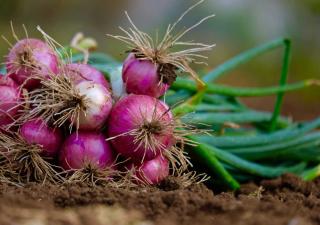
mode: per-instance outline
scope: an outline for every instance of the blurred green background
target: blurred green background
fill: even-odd
[[[208,14],[215,13],[216,17],[208,21],[186,36],[186,40],[195,40],[201,42],[218,44],[209,55],[208,66],[204,69],[208,70],[240,52],[272,39],[283,36],[291,37],[293,41],[293,53],[290,70],[290,82],[308,78],[320,79],[320,0],[208,0],[203,4],[194,10],[185,18],[180,27],[189,26]],[[183,11],[196,2],[195,0],[120,0],[116,1],[98,0],[0,0],[0,26],[1,34],[13,41],[9,24],[12,19],[16,31],[20,37],[25,37],[21,25],[25,24],[28,30],[29,36],[41,37],[35,28],[38,24],[59,42],[64,44],[68,43],[76,32],[81,31],[98,40],[99,50],[108,52],[117,58],[121,59],[125,57],[125,45],[106,37],[107,33],[116,34],[120,32],[118,26],[128,27],[128,22],[123,14],[126,9],[138,27],[152,34],[159,30],[163,30],[167,24],[174,21]],[[279,78],[282,52],[277,50],[254,60],[218,81],[220,83],[230,84],[238,86],[260,86],[276,84]],[[320,88],[310,88],[310,89],[288,94],[286,98],[283,112],[299,120],[308,119],[320,114],[319,100],[320,96]],[[243,100],[256,108],[270,110],[274,100],[273,96],[265,98],[252,98]],[[0,55],[6,55],[9,47],[5,42],[0,41]]]

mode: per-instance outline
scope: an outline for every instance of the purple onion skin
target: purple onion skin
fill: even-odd
[[[59,154],[59,158],[60,164],[65,170],[76,169],[80,169],[85,167],[89,163],[93,166],[95,166],[100,169],[103,169],[110,166],[111,167],[113,166],[115,158],[114,153],[110,146],[105,140],[106,138],[100,133],[82,131],[78,131],[78,137],[76,133],[72,133],[65,141],[63,145]]]
[[[135,167],[135,172],[136,182],[139,183],[145,184],[146,183],[152,185],[158,184],[166,178],[169,174],[169,161],[162,156],[160,155],[155,158],[151,160],[138,165],[136,165],[132,163],[125,167],[129,170]]]
[[[164,94],[168,89],[169,85],[160,82],[159,77],[157,70],[158,70],[158,65],[148,60],[141,60],[137,59],[133,53],[130,53],[126,59],[123,64],[122,74],[122,78],[126,88],[127,93],[146,95],[158,98]]]
[[[20,104],[20,93],[18,89],[18,88],[11,86],[4,85],[0,85],[0,127],[3,127],[13,122],[14,119],[17,115],[19,109],[18,105]]]
[[[130,134],[122,135],[141,126],[145,120],[150,121],[154,118],[160,118],[160,123],[168,124],[168,123],[172,122],[172,116],[170,113],[166,113],[168,108],[164,103],[157,99],[146,95],[137,95],[131,94],[119,100],[114,106],[110,114],[108,124],[108,137],[116,137],[110,140],[115,150],[122,155],[134,161],[139,162],[143,160],[150,160],[154,158],[166,149],[171,148],[174,143],[173,131],[168,130],[163,134],[153,134],[157,141],[162,144],[162,147],[158,147],[154,150],[150,148],[145,148],[144,144],[139,146],[139,143],[134,143],[134,136]]]
[[[36,144],[40,145],[43,151],[41,155],[45,156],[52,157],[56,156],[59,150],[62,143],[62,134],[59,128],[54,129],[45,124],[43,120],[38,118],[27,122],[22,125],[19,132],[21,136],[27,143],[32,144]]]
[[[85,111],[81,111],[79,119],[79,129],[82,130],[92,130],[90,131],[98,130],[106,123],[112,107],[112,100],[111,91],[105,87],[100,84],[96,83],[92,81],[82,81],[75,86],[76,90],[78,90],[80,94],[86,96],[87,102],[86,106]]]
[[[11,76],[19,85],[24,84],[24,88],[29,90],[37,88],[40,84],[40,81],[36,79],[31,79],[24,83],[30,76],[34,75],[46,77],[50,74],[56,74],[58,71],[58,58],[53,50],[44,42],[40,40],[36,39],[22,39],[15,44],[10,51],[7,57],[6,67],[8,72]],[[21,64],[21,55],[23,55],[28,53],[28,57],[32,59],[32,63],[33,67],[28,66]]]
[[[66,74],[71,77],[74,83],[78,83],[85,80],[88,81],[92,81],[96,83],[100,84],[110,90],[110,86],[109,82],[105,79],[104,75],[98,70],[91,66],[87,64],[77,63],[73,63],[71,64],[67,64],[65,67],[65,74]]]
[[[11,87],[18,88],[18,84],[9,76],[11,75],[4,75],[0,74],[0,86],[7,86]]]

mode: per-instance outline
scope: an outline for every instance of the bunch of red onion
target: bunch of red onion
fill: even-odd
[[[199,52],[210,50],[213,46],[197,43],[180,41],[182,37],[191,30],[213,15],[207,17],[176,35],[172,34],[175,27],[188,12],[203,1],[200,1],[186,10],[176,22],[169,26],[163,38],[159,43],[153,42],[147,34],[139,30],[127,16],[132,26],[128,31],[123,30],[127,36],[111,36],[128,44],[131,48],[122,68],[122,85],[126,92],[110,89],[119,85],[111,85],[100,71],[85,63],[74,63],[66,50],[38,27],[45,41],[29,38],[18,41],[10,50],[6,59],[6,75],[1,76],[0,83],[0,149],[5,167],[0,166],[0,181],[3,174],[1,170],[11,170],[10,176],[15,177],[14,181],[31,180],[43,182],[47,180],[56,182],[66,179],[87,182],[107,182],[115,184],[158,184],[171,173],[185,170],[189,164],[181,148],[177,147],[180,141],[184,141],[180,122],[175,119],[168,106],[158,98],[164,95],[176,78],[178,72],[188,72],[201,86],[202,84],[188,64],[204,57]],[[89,59],[88,53],[90,49],[81,36],[73,40],[70,49],[84,53],[85,62]]]
[[[156,97],[163,95],[169,86],[161,84],[160,90],[156,81],[160,70],[158,66],[146,61],[140,61],[131,53],[123,65],[123,80],[126,86],[127,94],[118,99],[113,99],[111,86],[102,73],[90,65],[81,63],[71,63],[67,60],[63,60],[53,47],[44,41],[36,39],[23,39],[16,43],[9,52],[6,63],[7,75],[1,75],[0,84],[0,149],[5,157],[4,164],[11,165],[12,174],[17,174],[13,182],[34,181],[44,182],[46,180],[57,182],[69,179],[80,181],[128,182],[136,184],[157,184],[169,175],[170,165],[174,160],[170,150],[175,149],[177,138],[175,134],[175,120],[168,106]],[[135,79],[136,76],[145,77],[142,79]]]

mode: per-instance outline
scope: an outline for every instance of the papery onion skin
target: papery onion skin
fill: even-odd
[[[74,83],[78,83],[85,80],[88,81],[92,81],[102,85],[107,88],[111,90],[109,82],[105,79],[104,75],[98,70],[91,66],[87,64],[77,63],[66,64],[64,73],[69,76],[70,76],[72,80]]]
[[[10,51],[7,57],[6,65],[7,71],[11,76],[19,85],[23,84],[26,89],[30,90],[36,88],[40,85],[40,80],[36,79],[31,79],[24,83],[31,76],[35,75],[44,77],[48,77],[49,74],[56,74],[58,71],[58,58],[53,50],[44,42],[40,40],[36,39],[22,39],[15,44]],[[22,59],[26,57],[26,61],[31,65],[26,66]]]
[[[85,96],[85,101],[83,109],[80,113],[79,119],[79,123],[78,125],[80,130],[99,130],[105,123],[108,117],[112,107],[112,98],[110,90],[100,84],[90,81],[82,81],[75,86],[75,88],[79,93],[80,95]]]
[[[103,169],[113,165],[115,160],[114,153],[110,146],[106,141],[105,136],[100,133],[92,132],[79,131],[78,134],[76,132],[71,134],[65,141],[63,145],[59,154],[59,160],[60,164],[65,170],[76,169],[83,169],[86,165],[91,164],[99,169]]]
[[[19,105],[21,101],[20,93],[18,89],[18,88],[11,86],[4,85],[0,85],[0,127],[4,128],[3,127],[13,122],[18,113],[19,107]]]
[[[169,124],[173,122],[172,114],[168,113],[168,107],[164,103],[157,99],[146,95],[138,95],[130,94],[117,102],[111,111],[108,123],[108,135],[115,150],[122,155],[138,162],[153,159],[163,151],[172,147],[174,143],[173,129],[167,126]],[[155,117],[159,124],[166,125],[160,129],[165,129],[164,132],[152,134],[159,144],[160,142],[162,147],[151,148],[149,147],[145,148],[144,144],[134,143],[135,136],[127,133],[142,126],[146,120],[148,122],[154,121]]]
[[[169,174],[169,161],[165,158],[160,155],[155,158],[151,160],[143,162],[142,164],[135,165],[134,163],[130,163],[130,164],[126,166],[127,170],[132,170],[134,167],[134,178],[136,178],[135,182],[145,184],[153,185],[158,184],[166,178]]]
[[[135,53],[130,53],[127,58],[123,63],[122,78],[126,88],[127,93],[139,94],[143,95],[147,95],[158,98],[164,94],[168,89],[169,85],[164,83],[160,81],[160,77],[158,73],[158,64],[154,63],[149,60],[143,60],[136,58]]]
[[[21,136],[27,143],[32,144],[36,144],[40,146],[42,150],[41,155],[52,157],[56,156],[57,155],[62,143],[62,134],[59,128],[52,128],[47,125],[42,119],[38,118],[24,123],[21,127],[19,132]]]

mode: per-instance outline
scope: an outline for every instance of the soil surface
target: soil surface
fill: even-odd
[[[223,225],[249,225],[253,224],[294,225],[320,224],[320,179],[313,182],[304,182],[292,175],[285,175],[277,179],[245,184],[238,192],[224,192],[215,194],[202,184],[190,186],[189,188],[181,188],[178,182],[172,178],[168,179],[157,188],[141,188],[137,190],[125,190],[99,186],[93,187],[82,184],[71,184],[62,186],[34,184],[30,183],[26,187],[22,188],[0,183],[0,225],[7,225],[103,225],[107,224],[128,225],[145,225],[149,224],[162,225],[195,225],[199,224],[204,225],[210,224]]]

